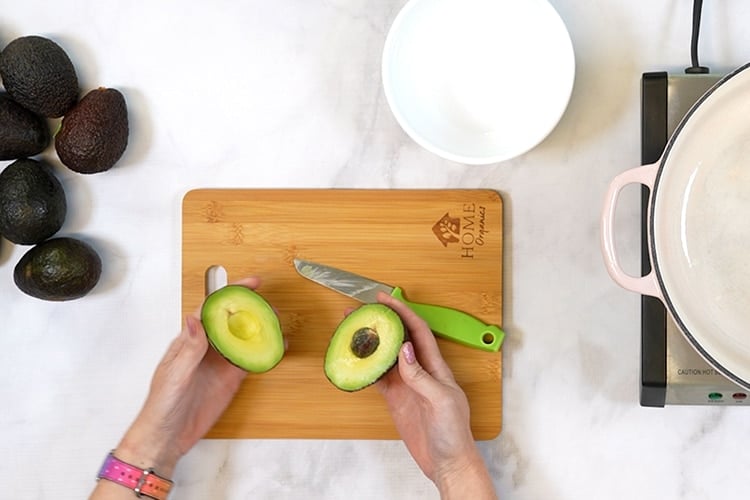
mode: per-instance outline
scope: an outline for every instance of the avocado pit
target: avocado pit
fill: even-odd
[[[369,327],[364,327],[359,329],[353,334],[351,344],[351,350],[358,358],[363,359],[368,357],[376,351],[380,342],[379,336],[375,330]]]

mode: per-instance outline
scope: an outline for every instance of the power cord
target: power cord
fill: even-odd
[[[691,60],[692,66],[685,69],[685,73],[690,74],[704,74],[709,73],[709,68],[704,66],[700,66],[698,58],[698,43],[703,0],[694,0],[693,3],[692,29],[691,42]]]

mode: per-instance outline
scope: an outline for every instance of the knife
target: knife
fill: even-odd
[[[458,310],[442,306],[410,302],[404,298],[402,289],[333,267],[295,258],[293,264],[300,275],[314,282],[364,303],[377,303],[377,292],[382,291],[400,300],[426,321],[434,334],[470,347],[492,352],[497,352],[502,344],[505,334],[498,326],[486,324],[469,314]]]

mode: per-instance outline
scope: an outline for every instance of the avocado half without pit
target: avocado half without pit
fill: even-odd
[[[238,285],[228,285],[211,293],[205,300],[201,310],[201,320],[208,339],[213,348],[231,363],[249,372],[261,373],[270,370],[280,362],[284,354],[284,343],[279,320],[274,310],[260,294],[246,287]]]
[[[351,312],[338,326],[331,339],[326,353],[324,365],[325,375],[332,384],[341,390],[352,392],[365,388],[378,380],[396,364],[401,346],[405,340],[405,331],[402,321],[395,311],[383,304],[365,304]]]

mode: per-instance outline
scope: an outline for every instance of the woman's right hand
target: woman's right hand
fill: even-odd
[[[496,499],[493,485],[487,469],[474,441],[470,425],[470,410],[466,395],[457,383],[449,367],[443,358],[433,334],[424,320],[399,300],[381,292],[377,301],[390,307],[398,313],[411,338],[404,343],[399,354],[398,365],[379,380],[376,384],[386,402],[396,427],[407,448],[425,475],[435,483],[444,499]]]

